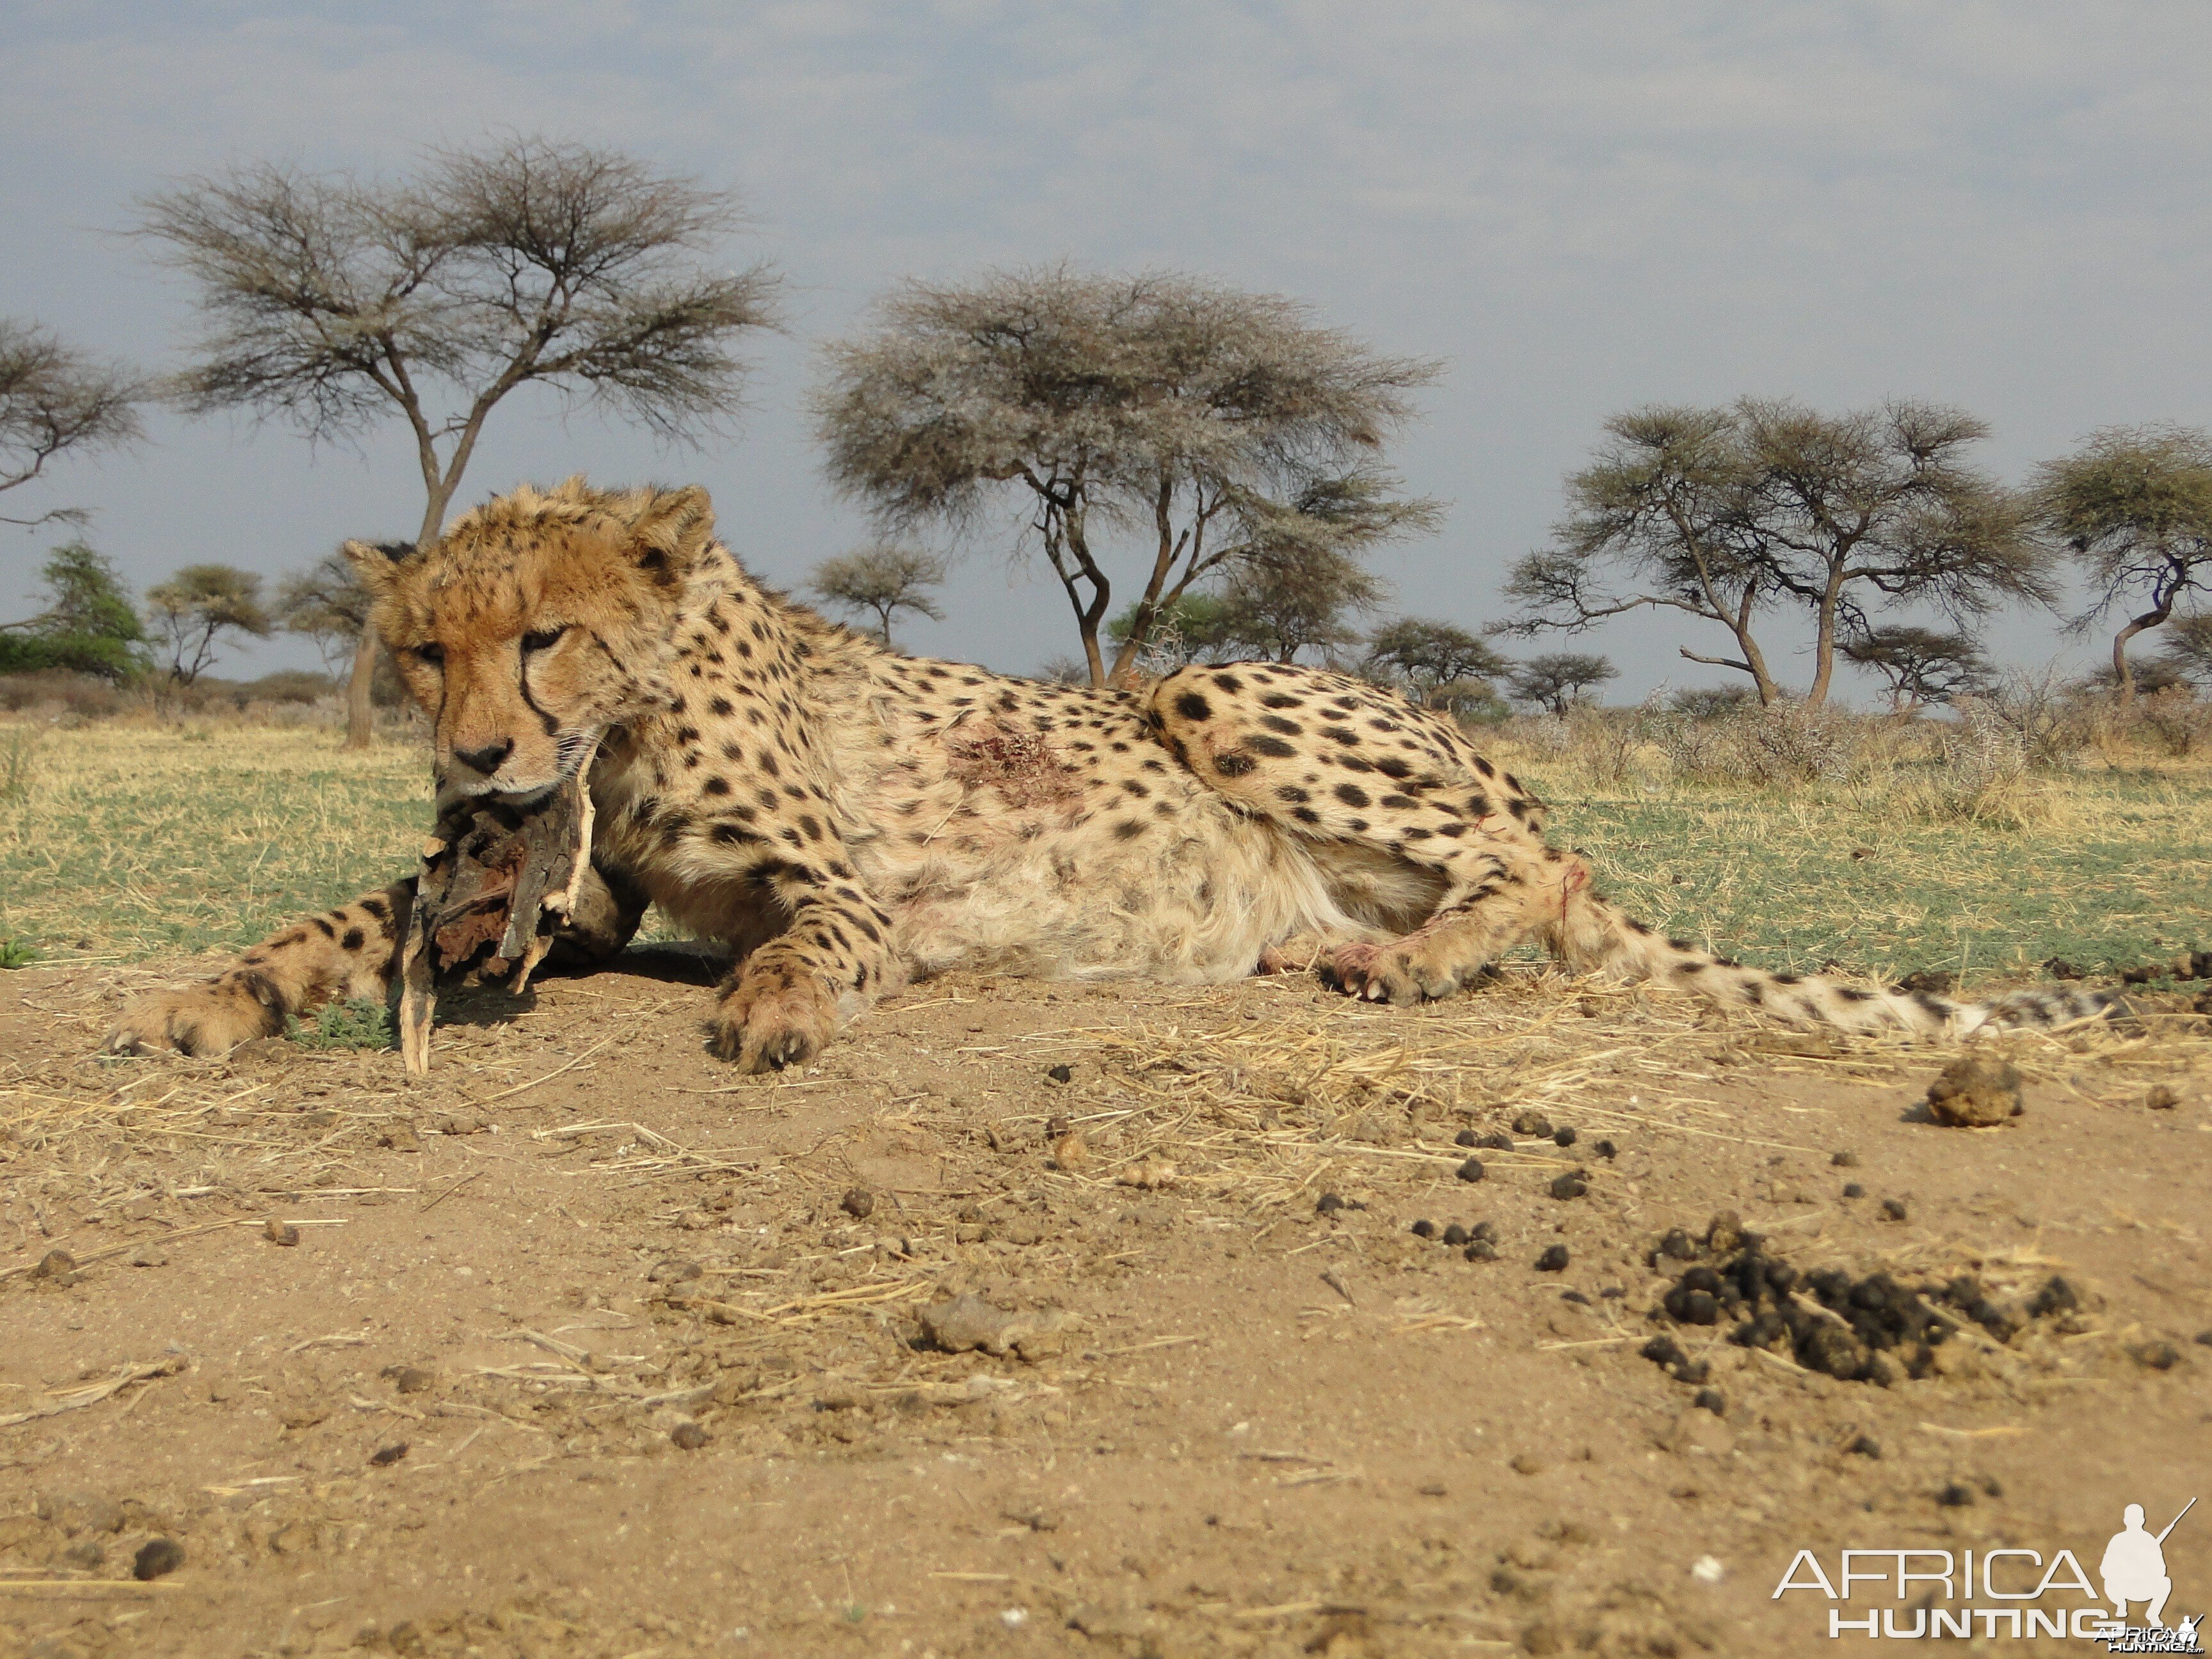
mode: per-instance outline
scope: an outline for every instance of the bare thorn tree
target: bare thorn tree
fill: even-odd
[[[2142,606],[2118,631],[2112,644],[2112,675],[2124,701],[2133,697],[2136,679],[2126,650],[2136,635],[2168,623],[2185,593],[2212,592],[2212,434],[2178,426],[2108,428],[2093,434],[2075,453],[2039,467],[2033,492],[2042,521],[2071,551],[2091,586],[2092,604],[2072,624],[2085,630],[2117,605]]]
[[[831,479],[896,529],[932,521],[970,529],[1000,501],[1019,501],[1037,546],[1066,589],[1094,684],[1130,677],[1158,618],[1207,577],[1270,547],[1284,551],[1281,520],[1333,488],[1363,495],[1370,542],[1433,524],[1434,504],[1389,499],[1374,459],[1385,437],[1411,416],[1409,392],[1435,380],[1435,363],[1378,356],[1343,334],[1319,326],[1303,304],[1181,275],[1103,276],[1048,267],[991,274],[965,286],[909,283],[878,303],[871,331],[828,349],[828,375],[814,402]],[[1100,641],[1112,600],[1115,538],[1126,538],[1140,583],[1134,610],[1109,665]]]
[[[928,591],[943,584],[948,571],[945,558],[913,549],[879,544],[821,561],[807,582],[809,589],[823,605],[854,615],[875,613],[877,635],[887,647],[891,646],[894,618],[902,611],[942,622],[945,615]]]
[[[2014,599],[2051,602],[2046,554],[2030,533],[2026,503],[1966,461],[1965,452],[1987,433],[1973,416],[1931,404],[1895,401],[1878,411],[1827,416],[1785,401],[1744,399],[1729,410],[1649,410],[1615,418],[1596,464],[1568,481],[1570,514],[1553,545],[1517,565],[1508,587],[1528,608],[1511,631],[1584,629],[1598,620],[1644,606],[1675,608],[1727,626],[1743,653],[1735,659],[1706,657],[1683,647],[1683,657],[1750,675],[1763,704],[1782,695],[1751,630],[1759,611],[1781,604],[1810,614],[1815,671],[1806,703],[1826,702],[1841,639],[1869,629],[1869,608],[1920,601],[1961,623]],[[1607,584],[1607,568],[1628,577],[1623,592]]]
[[[305,173],[265,163],[187,181],[143,200],[141,232],[161,245],[163,259],[196,283],[207,325],[173,394],[189,412],[240,410],[289,422],[316,441],[349,440],[397,412],[412,432],[426,495],[417,544],[435,538],[491,410],[519,387],[536,384],[681,443],[718,430],[738,406],[745,366],[732,348],[744,331],[771,325],[775,279],[765,267],[714,270],[704,262],[741,220],[733,198],[614,151],[519,137],[477,149],[431,151],[416,177],[392,182]],[[363,630],[349,678],[348,746],[368,744],[376,641]]]
[[[142,382],[120,367],[96,362],[41,327],[0,319],[0,492],[16,489],[40,477],[50,462],[69,451],[88,453],[128,445],[143,435],[136,408],[145,394]],[[0,515],[0,523],[33,527],[52,522],[83,523],[84,510],[63,507],[27,519]]]

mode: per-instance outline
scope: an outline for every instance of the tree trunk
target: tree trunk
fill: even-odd
[[[365,625],[356,646],[346,694],[347,728],[343,748],[349,751],[369,749],[373,741],[373,684],[380,646],[373,627]]]
[[[2172,606],[2169,604],[2133,618],[2116,635],[2112,647],[2112,658],[2116,685],[2119,699],[2124,705],[2131,703],[2135,695],[2135,684],[2126,650],[2128,643],[2138,634],[2164,623],[2171,615]]]
[[[375,670],[381,647],[372,626],[365,626],[355,653],[347,690],[347,729],[343,748],[347,750],[364,750],[374,743],[373,690]],[[445,512],[458,479],[458,464],[450,480],[431,486],[416,543],[417,550],[428,547],[441,532]]]
[[[1808,709],[1823,708],[1832,681],[1836,642],[1838,608],[1842,585],[1842,573],[1834,569],[1816,611],[1815,676],[1803,703]]]

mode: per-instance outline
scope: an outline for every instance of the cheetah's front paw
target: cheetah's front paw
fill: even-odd
[[[833,1038],[836,1029],[836,997],[819,977],[800,970],[765,967],[744,973],[726,996],[710,1022],[709,1047],[718,1057],[735,1062],[741,1071],[755,1073],[805,1066]]]
[[[1481,971],[1479,963],[1464,974],[1437,940],[1417,934],[1388,944],[1350,943],[1336,946],[1321,966],[1324,980],[1348,994],[1364,1000],[1405,1006],[1450,996]]]
[[[285,1024],[282,999],[269,981],[258,975],[234,974],[183,989],[152,993],[137,998],[125,1009],[103,1045],[110,1053],[143,1054],[167,1051],[194,1056],[219,1055],[247,1040],[279,1034]]]

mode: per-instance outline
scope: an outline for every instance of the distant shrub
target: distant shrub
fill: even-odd
[[[254,702],[300,704],[312,703],[335,694],[337,687],[329,677],[311,671],[279,671],[236,686],[231,694],[240,709]]]

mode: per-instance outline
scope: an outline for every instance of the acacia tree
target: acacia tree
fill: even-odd
[[[1449,623],[1403,617],[1380,628],[1369,636],[1364,667],[1372,678],[1407,686],[1423,702],[1432,706],[1455,708],[1465,702],[1495,702],[1490,682],[1508,673],[1512,665],[1482,638]]]
[[[475,150],[432,150],[416,176],[392,182],[305,173],[265,162],[191,180],[144,198],[141,228],[197,286],[206,326],[172,393],[189,412],[241,410],[287,420],[315,441],[349,439],[397,413],[412,434],[426,497],[416,546],[434,539],[491,411],[518,388],[536,384],[641,424],[664,440],[696,442],[735,409],[744,369],[732,346],[741,333],[770,323],[775,277],[765,269],[711,270],[701,262],[739,222],[734,199],[611,150],[520,137]],[[348,746],[368,744],[377,641],[365,628],[355,653],[348,697]]]
[[[18,488],[41,476],[49,463],[70,450],[88,453],[128,445],[143,435],[136,409],[144,392],[138,379],[118,366],[98,363],[45,328],[0,318],[0,493]],[[82,523],[87,516],[82,509],[63,507],[27,519],[0,515],[0,522],[30,527],[57,521]]]
[[[1911,625],[1893,624],[1877,627],[1846,638],[1840,648],[1847,660],[1877,673],[1887,684],[1893,712],[1910,714],[1928,705],[1948,705],[1958,696],[1984,691],[1992,682],[1991,665],[1977,641],[1963,632],[1936,630]]]
[[[1539,706],[1555,715],[1564,715],[1582,694],[1599,684],[1618,678],[1618,670],[1602,655],[1565,653],[1540,654],[1513,667],[1509,682],[1510,695],[1517,701]]]
[[[290,574],[280,580],[271,618],[285,632],[307,638],[314,644],[327,672],[335,678],[339,665],[355,649],[368,623],[371,599],[344,554],[334,550],[306,571]],[[380,551],[397,560],[412,550],[407,544],[381,544]]]
[[[931,521],[972,530],[992,507],[1012,501],[1067,595],[1094,684],[1129,677],[1159,617],[1207,578],[1254,556],[1325,545],[1346,556],[1434,524],[1434,503],[1401,499],[1376,458],[1386,436],[1411,416],[1409,392],[1435,380],[1435,363],[1382,356],[1316,321],[1303,304],[1182,275],[1105,276],[1048,267],[994,273],[963,286],[909,283],[878,302],[868,332],[831,346],[814,407],[832,481],[896,529]],[[1099,638],[1113,607],[1112,564],[1134,563],[1139,587],[1127,631],[1109,665]]]
[[[2136,678],[2126,649],[2136,635],[2167,624],[2185,594],[2212,592],[2212,436],[2192,428],[2156,425],[2100,429],[2072,454],[2038,468],[2033,495],[2042,523],[2073,555],[2092,592],[2093,603],[2072,624],[2084,631],[2116,606],[2136,607],[2112,641],[2112,673],[2123,701],[2133,698]]]
[[[892,645],[893,618],[902,611],[942,622],[945,614],[928,591],[944,583],[948,569],[945,559],[913,549],[878,544],[823,560],[816,566],[808,584],[814,595],[826,605],[854,615],[873,611],[878,618],[877,633],[886,647]]]
[[[210,563],[184,567],[167,581],[148,590],[146,599],[152,629],[170,658],[170,677],[178,684],[190,687],[213,660],[226,636],[238,635],[266,639],[275,626],[260,600],[261,576],[227,565]]]
[[[1747,673],[1763,704],[1782,695],[1751,630],[1761,611],[1786,605],[1810,615],[1814,671],[1806,704],[1826,703],[1841,639],[1869,630],[1869,610],[1893,604],[1926,603],[1960,624],[2012,599],[2051,602],[2046,555],[2030,532],[2027,503],[1965,459],[1988,428],[1966,413],[1913,401],[1831,417],[1790,402],[1746,398],[1727,410],[1650,410],[1616,418],[1596,465],[1569,479],[1570,514],[1552,546],[1522,561],[1508,586],[1528,607],[1511,631],[1574,630],[1640,607],[1672,607],[1723,623],[1737,640],[1741,658],[1709,658],[1683,647],[1685,658]]]
[[[112,562],[81,539],[54,549],[40,574],[48,600],[46,610],[20,622],[0,623],[0,672],[52,668],[88,674],[120,683],[134,678],[145,668],[144,629]]]

